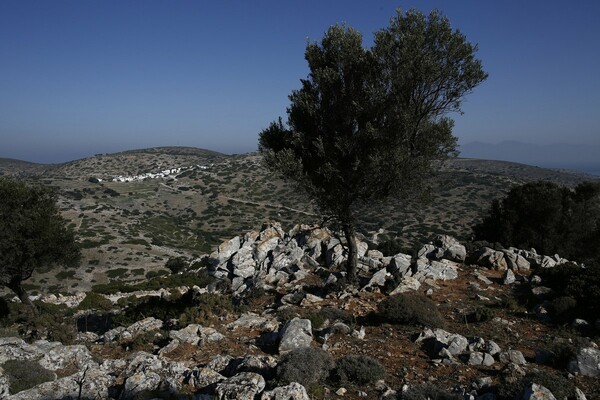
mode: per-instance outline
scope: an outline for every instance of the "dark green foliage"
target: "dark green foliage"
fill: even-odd
[[[186,261],[184,257],[170,257],[168,261],[166,262],[165,267],[171,271],[174,274],[181,272],[188,266],[188,262]]]
[[[72,266],[77,265],[80,258],[80,251],[75,241],[73,230],[68,226],[68,222],[62,217],[56,204],[56,197],[54,193],[47,189],[40,187],[31,187],[21,182],[0,177],[0,284],[6,286],[15,292],[24,303],[33,306],[21,284],[22,280],[27,280],[35,269],[61,264]]]
[[[297,382],[307,387],[324,381],[330,376],[330,371],[334,368],[335,364],[331,356],[326,351],[316,348],[301,348],[293,351],[285,355],[277,365],[276,377],[278,384],[286,385],[292,382]]]
[[[359,385],[363,385],[375,382],[383,378],[385,374],[385,369],[381,363],[375,359],[365,355],[348,355],[343,357],[336,362],[336,367],[334,373],[335,379],[344,384],[351,383]]]
[[[191,272],[166,276],[156,276],[146,281],[135,284],[128,284],[121,282],[113,282],[106,284],[100,284],[92,286],[92,291],[103,294],[113,294],[119,292],[128,293],[140,290],[157,290],[163,288],[169,287],[186,286],[191,287],[195,285],[201,287],[205,287],[215,281],[215,278],[209,275],[205,269],[198,272]]]
[[[22,303],[8,303],[9,312],[5,317],[0,319],[0,325],[5,326],[11,326],[14,324],[18,325],[19,335],[26,340],[31,341],[41,339],[45,339],[51,341],[58,341],[64,344],[69,345],[73,343],[76,337],[76,330],[73,321],[73,310],[64,305],[57,305],[35,301],[36,312],[29,306]]]
[[[403,392],[402,393],[399,398],[402,400],[462,400],[463,397],[457,394],[451,393],[436,386],[428,383],[424,383],[419,385],[409,386],[407,391]]]
[[[88,310],[105,311],[103,312],[110,311],[113,307],[112,302],[100,294],[93,292],[88,292],[83,300],[79,303],[78,308],[80,310]]]
[[[31,360],[10,360],[1,365],[5,375],[8,377],[9,385],[11,394],[15,394],[24,390],[32,388],[42,383],[56,379],[56,375],[52,372],[42,367],[37,361]]]
[[[556,267],[543,270],[540,275],[545,286],[552,288],[555,297],[551,301],[551,310],[555,311],[557,317],[560,321],[567,319],[571,320],[578,317],[594,321],[600,317],[600,310],[597,305],[600,304],[600,262],[593,262],[584,268],[568,263]]]
[[[494,318],[496,314],[494,310],[488,307],[478,307],[472,312],[467,316],[469,322],[483,322],[488,321]]]
[[[394,324],[413,325],[421,325],[433,328],[444,326],[444,321],[434,302],[424,295],[416,293],[404,293],[398,295],[392,296],[385,299],[378,305],[378,317],[385,322]]]
[[[574,391],[575,387],[573,383],[563,376],[542,370],[535,370],[530,372],[524,377],[514,382],[501,384],[498,390],[498,400],[514,400],[525,388],[533,383],[544,386],[553,394],[556,399],[560,399],[571,398],[575,393]]]
[[[448,19],[435,10],[427,16],[415,10],[404,13],[398,11],[388,27],[376,32],[373,47],[364,49],[361,33],[349,27],[336,25],[329,28],[320,43],[308,43],[305,54],[310,72],[300,89],[292,91],[286,127],[281,118],[260,133],[259,147],[270,169],[278,172],[304,189],[326,215],[341,223],[349,248],[347,270],[350,281],[355,278],[357,258],[355,227],[358,206],[380,201],[390,196],[405,196],[423,188],[424,179],[433,173],[433,161],[455,154],[456,139],[452,134],[453,121],[445,116],[449,113],[459,111],[462,98],[487,77],[474,55],[477,49],[459,32],[452,29]]]
[[[149,297],[131,298],[118,303],[126,308],[121,313],[113,317],[113,320],[116,325],[127,326],[133,323],[150,316],[166,321],[172,319],[176,319],[180,321],[180,325],[185,326],[192,323],[205,324],[214,323],[217,318],[224,316],[234,311],[234,306],[230,296],[213,293],[209,293],[198,295],[188,291],[185,295],[180,295],[173,293],[170,298]]]
[[[513,246],[521,248],[534,248],[541,254],[559,254],[564,257],[575,260],[587,262],[600,258],[600,186],[599,182],[586,182],[579,185],[573,190],[548,182],[543,181],[526,184],[513,188],[503,200],[494,200],[488,214],[481,223],[473,228],[476,239],[502,243],[506,246]]]

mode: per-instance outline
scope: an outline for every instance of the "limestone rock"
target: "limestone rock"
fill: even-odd
[[[189,371],[185,374],[185,383],[191,386],[196,390],[200,390],[204,389],[209,386],[216,384],[223,381],[227,379],[226,377],[213,370],[209,368],[196,368]]]
[[[235,399],[240,400],[254,400],[256,395],[257,395],[264,390],[266,383],[263,377],[258,374],[250,372],[243,372],[221,382],[216,385],[215,395],[217,400]]]
[[[523,355],[520,351],[516,350],[507,350],[509,351],[500,352],[499,354],[499,358],[500,362],[507,363],[511,363],[517,365],[524,365],[527,363]]]
[[[572,373],[578,373],[585,376],[596,377],[600,377],[600,350],[596,347],[586,347],[579,350],[573,359],[568,363],[568,371]]]
[[[22,339],[14,337],[6,337],[4,338],[0,338],[0,364],[2,364],[9,360],[29,360],[38,359],[42,354],[39,348],[33,345],[28,344]]]
[[[411,273],[412,256],[400,253],[392,257],[388,266],[388,271],[393,274],[398,274],[401,276],[405,276]]]
[[[556,400],[555,396],[548,389],[541,385],[535,384],[537,383],[532,383],[524,389],[518,399],[523,400]]]
[[[279,349],[279,354],[283,354],[299,348],[309,347],[312,341],[312,330],[311,321],[308,319],[301,319],[296,317],[290,321],[289,320],[279,333],[280,340]]]
[[[305,388],[300,384],[296,382],[293,382],[286,386],[278,387],[270,391],[264,392],[262,393],[261,400],[310,400]]]
[[[509,285],[515,282],[516,279],[512,269],[507,269],[505,273],[504,272],[503,282],[505,285]]]
[[[391,296],[401,293],[404,293],[418,290],[421,286],[421,284],[416,278],[408,276],[404,276],[399,285],[393,290],[388,294]]]

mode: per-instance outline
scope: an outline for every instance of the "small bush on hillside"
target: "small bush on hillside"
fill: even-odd
[[[188,264],[184,257],[172,257],[166,262],[165,267],[168,269],[174,274],[181,272],[185,270]]]
[[[297,382],[306,387],[325,381],[329,377],[331,370],[336,366],[330,354],[321,349],[315,348],[303,348],[292,351],[284,356],[277,366],[276,377],[278,384],[282,385],[286,385],[292,382]]]
[[[399,398],[402,400],[462,400],[463,397],[459,395],[440,388],[432,384],[425,383],[419,385],[411,386],[404,392],[402,392]]]
[[[37,361],[29,360],[10,360],[1,365],[4,371],[4,375],[8,377],[10,393],[13,394],[32,388],[42,383],[56,379],[56,375],[52,372],[42,367]]]
[[[570,263],[565,264],[543,270],[540,275],[545,286],[552,288],[556,296],[551,302],[551,309],[555,309],[558,320],[565,319],[583,318],[592,321],[600,318],[600,310],[597,306],[600,302],[600,262],[596,261],[583,268]]]
[[[491,320],[496,316],[495,310],[488,307],[478,307],[472,312],[467,315],[467,320],[470,322],[483,322]]]
[[[388,297],[379,304],[378,309],[378,317],[384,321],[393,324],[416,325],[421,325],[433,328],[438,327],[443,327],[444,323],[443,319],[437,308],[436,304],[426,296],[416,293],[405,293],[394,296]]]
[[[110,300],[99,294],[94,292],[88,292],[85,298],[80,302],[78,306],[78,310],[85,310],[108,311],[113,308],[112,302]]]
[[[501,384],[498,390],[498,400],[514,400],[525,388],[533,383],[543,386],[549,390],[553,394],[556,399],[562,399],[571,398],[575,393],[575,387],[573,383],[563,376],[542,370],[534,370],[515,382]]]
[[[343,384],[352,383],[362,385],[372,383],[383,378],[385,374],[385,369],[381,363],[375,359],[364,355],[347,355],[337,361],[334,374],[336,380]]]

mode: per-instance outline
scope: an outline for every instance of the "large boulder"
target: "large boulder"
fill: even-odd
[[[286,324],[279,333],[280,341],[278,350],[280,354],[284,354],[296,349],[306,347],[310,347],[313,338],[312,335],[312,330],[311,321],[308,319],[301,319],[296,317],[286,323]]]
[[[574,373],[578,373],[585,376],[596,377],[600,377],[600,350],[596,347],[586,347],[579,350],[572,360],[569,362],[568,367],[569,372]]]
[[[523,390],[518,398],[520,400],[556,400],[555,396],[551,392],[550,390],[543,386],[535,383],[532,383]]]
[[[216,400],[226,400],[230,399],[243,400],[254,400],[257,395],[263,391],[266,385],[265,379],[259,374],[251,372],[242,372],[226,380],[221,382],[216,385],[215,396]]]
[[[475,263],[479,265],[490,269],[501,270],[506,270],[508,266],[503,252],[494,250],[488,247],[483,247],[474,253],[474,259]]]
[[[293,382],[286,386],[278,387],[270,391],[264,392],[262,393],[261,400],[310,400],[310,397],[308,395],[304,386],[296,382]]]

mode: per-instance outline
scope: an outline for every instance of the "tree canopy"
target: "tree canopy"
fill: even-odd
[[[484,240],[500,243],[505,246],[513,246],[521,248],[534,248],[542,254],[556,254],[577,261],[589,262],[600,259],[600,182],[583,182],[571,190],[553,183],[539,181],[515,187],[502,200],[494,200],[485,218],[473,228],[476,240]]]
[[[301,88],[291,92],[286,125],[281,118],[260,133],[259,150],[264,154],[267,165],[304,189],[325,215],[335,218],[341,224],[348,243],[348,274],[352,280],[356,272],[357,252],[355,236],[356,208],[388,197],[410,195],[422,188],[424,180],[433,172],[433,161],[456,154],[456,139],[452,134],[453,121],[447,117],[448,113],[459,112],[462,98],[487,77],[475,55],[477,47],[469,43],[460,32],[452,29],[448,19],[435,10],[427,16],[413,9],[405,13],[399,12],[391,19],[390,26],[375,33],[373,46],[365,49],[360,32],[344,25],[335,25],[329,28],[320,43],[308,43],[305,54],[310,71],[307,78],[301,80]]]
[[[21,282],[29,278],[35,269],[60,264],[71,266],[76,265],[80,257],[80,250],[76,243],[73,231],[67,225],[67,221],[60,215],[56,202],[55,194],[47,188],[31,186],[19,181],[4,178],[0,178],[0,284],[9,288],[15,292],[23,302],[33,307],[26,292],[23,288]]]

